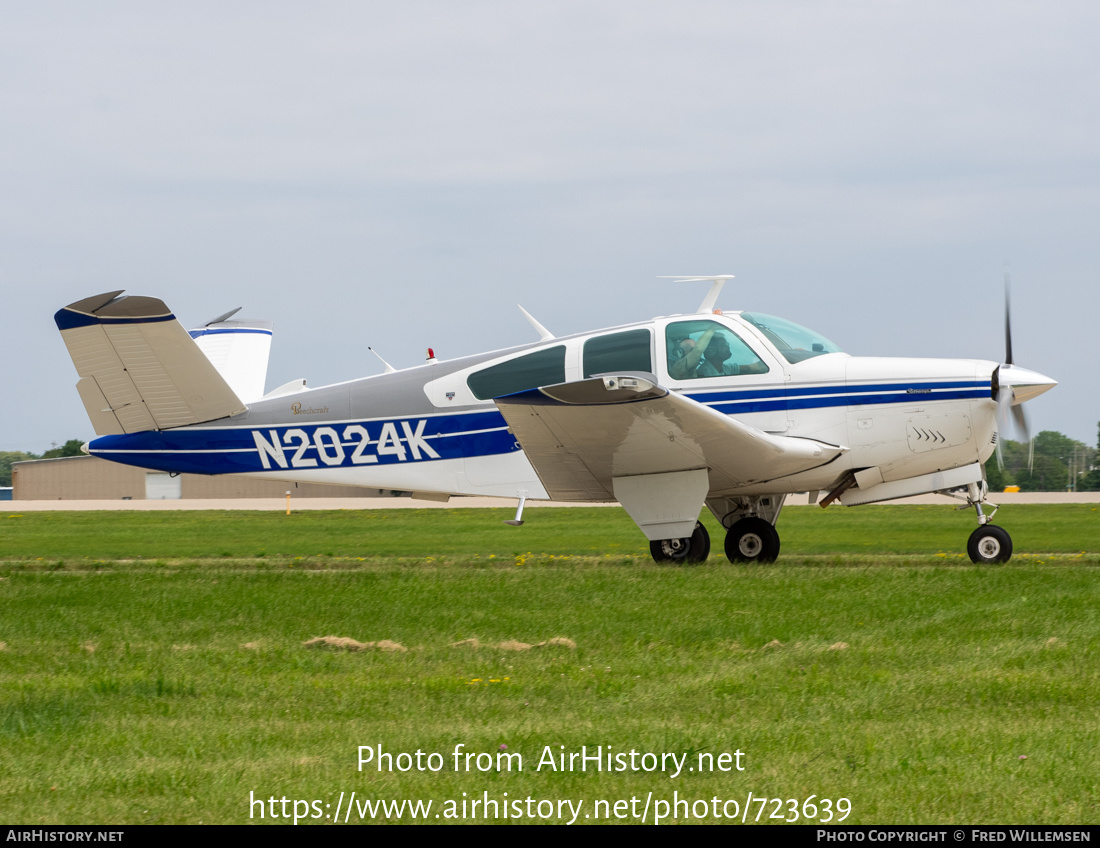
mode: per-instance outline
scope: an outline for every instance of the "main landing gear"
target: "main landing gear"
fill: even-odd
[[[733,563],[770,563],[775,561],[780,551],[780,537],[772,524],[762,518],[751,516],[735,521],[726,533],[724,548],[727,558]],[[698,523],[691,537],[651,541],[650,550],[654,561],[660,564],[698,564],[706,561],[709,555],[711,543],[708,531],[702,523]]]
[[[785,500],[785,495],[733,498],[714,498],[706,501],[708,508],[726,529],[724,548],[727,558],[733,563],[770,563],[776,560],[780,551],[780,539],[774,525]],[[710,551],[710,537],[702,523],[697,523],[693,534],[687,538],[650,541],[651,556],[658,563],[700,563],[706,560]]]
[[[707,500],[706,505],[726,529],[725,551],[730,562],[774,562],[779,556],[779,533],[775,531],[775,519],[779,518],[779,510],[783,508],[784,495],[772,495],[765,497],[715,498]],[[711,538],[702,524],[696,524],[692,536],[682,539],[661,539],[648,543],[654,561],[662,563],[692,563],[705,562],[711,550]]]
[[[1004,529],[991,523],[993,518],[999,507],[986,501],[987,485],[984,481],[968,484],[965,497],[967,504],[956,509],[975,508],[979,526],[969,537],[966,550],[972,562],[976,564],[1000,564],[1010,561],[1013,549],[1011,537]],[[992,513],[985,515],[982,508],[983,504],[989,504],[994,508]],[[950,493],[954,498],[963,496]]]
[[[780,538],[773,525],[760,517],[747,517],[734,522],[727,532],[725,542],[725,552],[728,559],[735,563],[745,563],[749,562],[770,563],[776,560],[780,551]]]
[[[773,563],[778,557],[781,545],[779,534],[774,527],[786,498],[785,494],[731,498],[717,498],[706,500],[708,508],[727,530],[724,547],[727,558],[734,563]]]
[[[655,562],[662,564],[682,563],[689,564],[696,564],[705,562],[709,555],[711,542],[708,531],[701,522],[697,522],[692,536],[678,539],[656,540],[650,542],[650,551]]]

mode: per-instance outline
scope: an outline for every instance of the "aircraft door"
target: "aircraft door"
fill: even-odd
[[[735,416],[746,423],[772,433],[784,433],[788,430],[783,370],[767,351],[749,343],[727,323],[708,318],[670,321],[664,328],[664,356],[660,357],[661,377],[668,386],[720,412]]]

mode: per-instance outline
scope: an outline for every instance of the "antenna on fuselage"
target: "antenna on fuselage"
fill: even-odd
[[[376,352],[372,347],[368,346],[368,350],[378,358],[382,363],[385,367],[384,373],[392,373],[397,370]]]
[[[550,340],[556,338],[553,334],[527,311],[522,306],[517,304],[519,309],[534,329],[539,333],[541,341]]]
[[[697,310],[698,314],[711,314],[714,309],[719,294],[726,280],[733,279],[735,275],[718,275],[714,276],[664,276],[663,279],[673,279],[679,282],[688,282],[711,281],[712,287]]]

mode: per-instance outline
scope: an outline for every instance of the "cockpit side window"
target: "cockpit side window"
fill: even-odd
[[[585,378],[600,374],[630,371],[652,372],[651,335],[648,329],[638,329],[594,337],[585,341],[583,348],[583,372]]]
[[[529,353],[470,374],[467,379],[467,384],[477,399],[486,400],[536,388],[565,382],[565,345],[558,345],[553,347]]]
[[[731,329],[708,319],[670,323],[666,329],[666,340],[668,371],[672,378],[681,380],[738,375],[767,373],[769,368]]]

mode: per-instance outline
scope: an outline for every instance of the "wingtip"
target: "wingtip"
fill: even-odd
[[[174,320],[175,316],[163,301],[157,298],[138,296],[121,297],[123,289],[86,298],[68,305],[55,313],[54,318],[59,330],[105,323],[149,323]]]
[[[72,303],[57,311],[54,315],[55,322],[59,330],[64,330],[99,323],[94,313],[116,300],[126,290],[118,290],[112,292],[104,293],[85,298]]]

